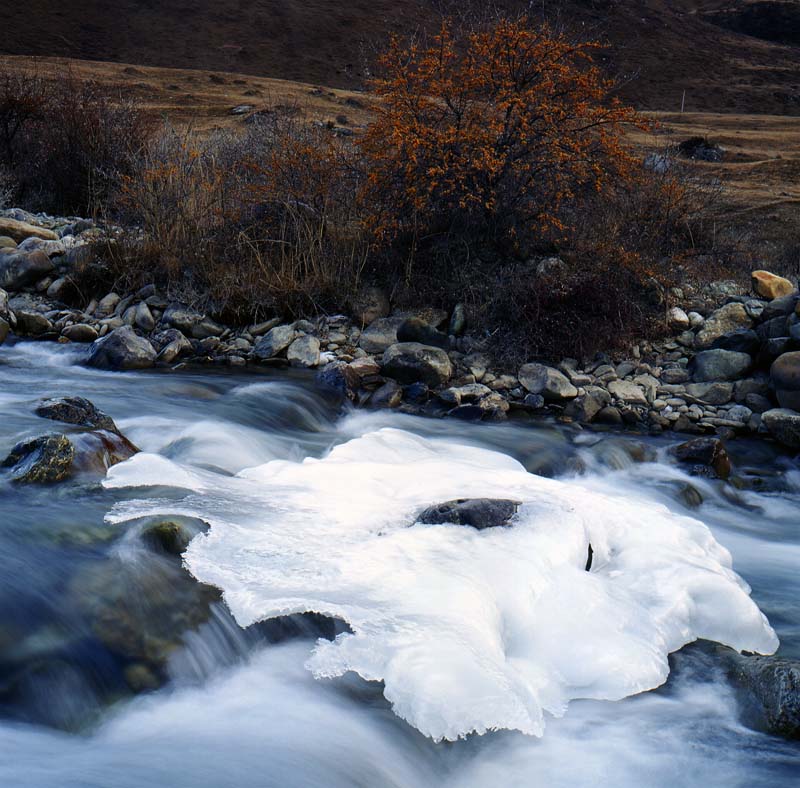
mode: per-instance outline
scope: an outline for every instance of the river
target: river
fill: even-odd
[[[110,470],[106,479],[81,476],[48,488],[0,483],[0,785],[10,788],[166,788],[500,786],[800,786],[800,745],[749,728],[711,645],[680,645],[699,637],[767,651],[777,634],[783,656],[800,657],[800,466],[766,442],[730,442],[738,486],[690,476],[667,457],[672,439],[587,431],[546,421],[481,425],[394,413],[346,410],[322,395],[306,373],[215,371],[112,373],[82,367],[79,349],[47,343],[21,342],[0,347],[0,458],[21,438],[70,427],[37,418],[32,409],[45,396],[83,395],[108,414],[143,452]],[[411,526],[420,507],[458,496],[503,496],[523,500],[520,525],[478,532],[461,526]],[[142,536],[150,523],[169,515],[196,534],[182,560],[194,576],[223,590],[225,602]],[[596,551],[592,572],[583,572],[587,538]],[[153,681],[153,691],[133,695],[128,687]]]

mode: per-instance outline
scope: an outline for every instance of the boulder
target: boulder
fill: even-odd
[[[688,402],[704,405],[710,405],[717,406],[729,403],[733,395],[734,385],[728,382],[715,381],[709,382],[687,384],[685,388],[685,398]]]
[[[369,399],[369,405],[376,408],[393,408],[397,407],[401,404],[403,397],[403,391],[401,386],[394,380],[387,380],[383,385],[373,392]]]
[[[120,303],[121,299],[117,293],[112,292],[100,299],[95,312],[96,316],[107,316],[112,314]]]
[[[771,382],[781,407],[800,411],[800,351],[795,351],[782,354],[773,362],[770,371]]]
[[[586,393],[572,400],[567,406],[565,410],[566,415],[582,423],[591,423],[604,407],[610,405],[611,399],[611,395],[604,388],[595,386],[586,387]]]
[[[772,436],[780,443],[792,449],[800,449],[800,412],[785,408],[778,408],[765,411],[762,415],[762,422]]]
[[[155,327],[155,320],[149,307],[145,302],[141,302],[135,307],[134,325],[143,332],[150,333]]]
[[[29,336],[39,336],[53,330],[53,326],[49,319],[43,314],[34,310],[24,309],[15,309],[16,323],[16,333]]]
[[[690,328],[691,324],[690,319],[686,312],[679,307],[675,306],[670,309],[668,315],[668,322],[670,327],[675,330],[682,331]]]
[[[712,349],[719,349],[745,353],[754,356],[758,351],[760,344],[760,340],[758,334],[751,329],[738,329],[716,338],[712,344]]]
[[[417,343],[410,342],[393,344],[383,353],[381,368],[383,374],[405,384],[421,381],[432,388],[446,383],[452,375],[452,364],[446,352],[442,349]]]
[[[723,443],[718,438],[708,437],[702,437],[690,440],[675,447],[671,451],[679,461],[692,466],[691,470],[692,474],[707,476],[713,478],[728,479],[732,467],[731,462]]]
[[[298,335],[297,331],[290,325],[283,324],[272,328],[258,340],[254,347],[254,353],[257,359],[267,360],[277,356],[289,347]]]
[[[170,329],[178,335],[170,341],[163,345],[157,356],[156,360],[167,364],[171,364],[182,355],[186,353],[190,353],[193,349],[191,342],[177,329]]]
[[[775,299],[766,304],[761,316],[762,321],[767,321],[780,316],[788,316],[794,312],[800,302],[800,295],[795,293]]]
[[[287,351],[287,358],[291,366],[297,367],[308,368],[314,367],[318,365],[320,360],[320,341],[314,336],[307,335],[299,337],[292,342]]]
[[[324,366],[316,375],[316,382],[320,387],[351,401],[355,400],[361,381],[361,376],[355,368],[343,361],[334,361]]]
[[[776,657],[731,655],[730,660],[729,677],[740,687],[745,689],[759,712],[759,717],[756,721],[756,727],[762,727],[773,734],[796,740],[800,739],[800,661]]]
[[[89,366],[113,370],[127,370],[142,369],[152,367],[156,359],[156,352],[151,343],[146,339],[137,335],[132,327],[125,326],[115,329],[102,338],[95,341],[90,348],[87,362]]]
[[[699,382],[718,381],[731,381],[743,377],[752,366],[752,360],[749,354],[741,352],[719,349],[711,349],[700,352],[690,361],[689,368],[695,381]]]
[[[36,226],[26,222],[7,217],[0,216],[0,235],[8,237],[19,243],[28,238],[38,238],[44,240],[58,240],[58,236],[54,231],[41,227]]]
[[[2,467],[10,469],[10,476],[13,481],[21,483],[52,483],[66,478],[72,473],[72,465],[75,455],[75,448],[69,438],[62,434],[52,434],[29,439],[16,444],[2,463]]]
[[[612,397],[625,403],[631,405],[639,405],[646,406],[648,402],[644,389],[640,386],[630,381],[618,380],[613,380],[608,385],[608,390]]]
[[[112,418],[100,410],[90,401],[82,397],[66,396],[68,397],[51,398],[43,400],[34,411],[36,415],[44,418],[93,429],[96,429],[119,432]]]
[[[764,321],[758,326],[756,330],[759,338],[763,343],[770,339],[775,339],[789,336],[789,329],[788,316],[780,315]]]
[[[725,334],[738,329],[751,327],[753,322],[742,303],[732,302],[713,312],[711,316],[706,319],[701,329],[696,336],[695,342],[698,349],[710,348],[714,340]]]
[[[752,290],[758,295],[769,300],[789,295],[797,289],[790,280],[776,275],[766,270],[756,270],[751,273]]]
[[[398,342],[414,342],[422,344],[441,348],[445,350],[449,349],[449,337],[424,321],[416,317],[412,317],[405,320],[397,329],[396,335]]]
[[[466,525],[481,531],[486,528],[508,525],[520,505],[518,502],[505,499],[460,499],[450,501],[429,507],[418,515],[416,522],[429,525],[444,524]]]
[[[98,339],[98,331],[91,325],[83,323],[66,326],[61,332],[63,336],[73,342],[84,343],[93,342]]]
[[[524,388],[531,393],[540,394],[548,401],[555,402],[572,399],[578,395],[578,390],[563,373],[556,369],[539,363],[528,363],[521,367],[517,377]]]
[[[46,254],[40,251],[27,252],[20,251],[0,255],[0,287],[14,291],[34,284],[54,270],[54,265]]]
[[[397,331],[406,319],[402,317],[386,317],[373,320],[367,328],[361,333],[358,344],[365,352],[375,354],[382,353],[392,345],[398,343]]]

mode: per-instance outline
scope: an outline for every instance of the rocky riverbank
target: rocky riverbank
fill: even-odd
[[[288,366],[317,370],[319,384],[335,390],[359,406],[397,408],[411,412],[490,421],[547,414],[581,424],[628,428],[655,433],[667,430],[698,435],[768,435],[791,449],[800,448],[800,304],[796,284],[765,271],[754,271],[750,293],[732,282],[716,282],[701,290],[691,287],[664,292],[665,314],[672,335],[658,342],[641,341],[625,352],[601,354],[591,359],[566,358],[552,367],[533,360],[514,370],[504,369],[488,352],[485,338],[470,332],[464,308],[459,303],[449,313],[443,310],[395,311],[380,290],[366,290],[349,313],[287,323],[278,318],[243,327],[225,326],[187,304],[174,302],[151,284],[134,293],[108,293],[77,308],[65,305],[76,301],[75,268],[93,260],[96,242],[105,232],[85,219],[59,219],[12,210],[0,214],[0,327],[0,341],[11,331],[20,336],[86,344],[86,364],[116,370],[205,363],[232,366]]]

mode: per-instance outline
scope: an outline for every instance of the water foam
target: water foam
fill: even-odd
[[[579,485],[530,475],[518,462],[501,453],[384,427],[335,447],[323,459],[275,460],[227,478],[201,469],[188,470],[155,455],[141,454],[111,469],[105,484],[113,488],[169,484],[189,490],[183,502],[126,501],[108,516],[113,522],[158,512],[201,517],[211,525],[209,532],[194,539],[185,556],[186,566],[199,580],[218,586],[240,626],[289,613],[314,611],[346,619],[353,631],[318,643],[307,665],[318,678],[354,671],[367,680],[382,680],[393,711],[433,739],[454,739],[472,733],[506,728],[542,736],[546,713],[561,717],[572,698],[615,700],[659,686],[668,676],[667,654],[700,637],[744,650],[771,654],[778,646],[776,635],[749,596],[749,587],[731,570],[731,557],[703,523],[641,498],[609,495]],[[459,497],[504,497],[523,502],[513,526],[480,531],[460,526],[415,524],[415,516],[426,505]],[[592,571],[584,569],[590,542],[594,552]]]

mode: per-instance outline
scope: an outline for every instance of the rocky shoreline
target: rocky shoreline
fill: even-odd
[[[223,325],[190,306],[169,300],[153,284],[128,294],[109,293],[76,309],[61,301],[74,293],[73,270],[96,255],[94,243],[107,233],[86,219],[54,218],[13,209],[0,215],[0,343],[13,331],[17,336],[87,345],[85,364],[117,370],[211,364],[240,368],[249,366],[290,367],[316,370],[318,382],[360,406],[397,408],[407,412],[489,421],[548,414],[564,421],[658,433],[669,430],[688,435],[769,436],[792,450],[800,447],[800,297],[794,283],[765,271],[754,271],[750,293],[731,282],[715,282],[701,291],[689,286],[662,294],[671,307],[665,316],[673,335],[660,341],[635,343],[627,353],[601,354],[592,359],[564,359],[552,366],[532,361],[514,370],[503,369],[487,351],[486,339],[469,333],[463,304],[451,310],[392,311],[388,298],[378,289],[366,290],[350,313],[284,323],[279,317],[243,328]]]

